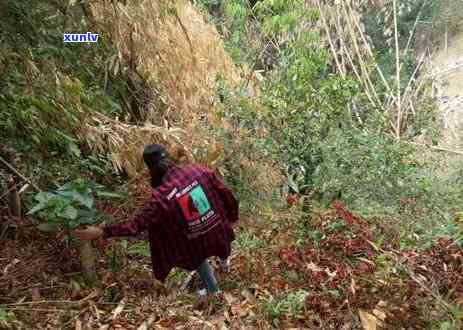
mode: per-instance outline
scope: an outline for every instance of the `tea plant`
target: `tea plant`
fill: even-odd
[[[94,194],[99,197],[122,197],[119,195],[102,191],[102,186],[97,184],[87,182],[81,179],[75,181],[64,184],[54,191],[46,192],[40,192],[33,197],[37,204],[26,214],[31,215],[37,213],[43,221],[37,227],[41,230],[47,232],[55,232],[63,229],[69,232],[81,225],[94,224],[104,215],[94,208]]]
[[[42,222],[37,227],[41,230],[47,232],[57,232],[63,230],[67,233],[68,247],[72,241],[71,231],[81,225],[93,224],[97,222],[102,218],[102,214],[94,208],[94,194],[98,197],[122,197],[118,195],[103,191],[101,185],[88,182],[82,179],[79,179],[60,186],[56,191],[46,192],[39,192],[34,198],[37,203],[28,213],[28,215],[38,214]],[[90,241],[78,241],[74,243],[79,252],[82,271],[84,277],[87,283],[91,285],[95,284],[97,280],[96,271],[96,257]]]

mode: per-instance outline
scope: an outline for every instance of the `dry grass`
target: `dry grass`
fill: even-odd
[[[231,59],[224,50],[223,43],[214,26],[206,23],[204,17],[187,1],[145,1],[127,1],[127,6],[121,3],[95,2],[92,6],[95,16],[119,49],[118,61],[112,61],[113,71],[124,65],[123,59],[131,63],[132,67],[144,77],[152,87],[162,90],[167,97],[168,109],[164,118],[186,127],[193,125],[198,116],[214,111],[214,94],[217,75],[222,75],[231,86],[237,83],[239,78]],[[154,110],[147,117],[154,123],[160,119]]]
[[[141,164],[141,151],[147,143],[164,143],[179,161],[200,161],[199,157],[194,157],[191,151],[195,146],[207,147],[208,143],[197,131],[196,127],[201,117],[214,112],[213,101],[216,76],[221,73],[232,85],[239,80],[232,62],[225,52],[219,35],[213,26],[206,24],[202,16],[186,1],[177,1],[174,5],[167,1],[128,1],[126,5],[119,2],[110,2],[104,1],[92,4],[93,15],[103,30],[117,47],[118,53],[108,60],[108,70],[117,75],[120,72],[134,71],[148,83],[143,86],[159,92],[154,94],[166,96],[163,102],[168,109],[161,112],[153,103],[144,108],[146,123],[142,126],[131,125],[97,115],[88,121],[82,135],[89,144],[100,151],[109,153],[116,168],[127,171],[130,176],[135,175]],[[216,150],[209,150],[209,153],[216,154]],[[178,128],[169,128],[172,124]]]
[[[220,75],[232,86],[238,82],[239,77],[229,56],[225,53],[221,39],[214,27],[205,23],[204,18],[186,1],[178,1],[173,4],[168,1],[128,1],[126,5],[119,2],[96,2],[92,4],[93,15],[103,31],[117,47],[119,53],[108,59],[108,70],[115,75],[121,72],[130,75],[135,71],[146,83],[142,87],[156,92],[154,97],[161,97],[166,109],[161,112],[154,101],[143,109],[146,121],[143,126],[137,126],[117,121],[98,115],[90,119],[82,133],[82,137],[93,147],[99,151],[109,153],[113,163],[117,169],[124,170],[131,176],[135,175],[141,166],[141,151],[147,143],[164,143],[179,162],[194,161],[210,163],[218,158],[217,152],[218,148],[198,133],[196,128],[200,121],[215,112],[214,99],[216,78]],[[206,156],[195,158],[191,150],[199,146],[207,149]]]
[[[218,170],[225,175],[238,175],[240,179],[256,185],[256,189],[273,188],[280,179],[279,173],[269,164],[263,164],[255,154],[243,151],[241,145],[244,140],[253,138],[250,133],[233,127],[230,123],[216,115],[223,105],[216,99],[216,84],[219,77],[231,91],[240,86],[245,86],[252,95],[257,95],[256,79],[244,68],[242,73],[234,64],[224,49],[223,41],[217,31],[189,1],[146,1],[109,2],[105,1],[91,3],[92,14],[101,33],[117,47],[117,53],[108,59],[108,75],[123,77],[136,77],[144,82],[136,86],[146,91],[135,91],[137,95],[149,94],[151,98],[141,110],[144,122],[137,125],[126,123],[124,119],[114,120],[99,114],[87,118],[79,135],[94,149],[109,155],[116,169],[126,171],[131,178],[142,169],[141,151],[147,143],[160,143],[166,145],[179,163],[196,162]],[[215,131],[219,126],[233,135],[233,145],[226,150]],[[233,161],[235,168],[231,171],[224,165]]]

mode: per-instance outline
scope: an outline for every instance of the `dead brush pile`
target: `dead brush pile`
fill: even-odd
[[[215,97],[217,79],[221,79],[231,90],[241,84],[241,78],[231,59],[225,51],[222,41],[214,26],[207,23],[201,13],[197,11],[189,1],[140,1],[115,2],[103,1],[91,3],[92,14],[100,30],[117,48],[117,54],[109,58],[107,70],[109,75],[144,82],[131,87],[149,89],[149,91],[137,90],[133,95],[149,94],[152,99],[145,100],[143,106],[139,109],[140,121],[137,126],[124,120],[112,120],[101,115],[88,118],[81,135],[84,140],[96,150],[108,154],[116,168],[134,176],[141,167],[142,163],[140,155],[143,148],[147,143],[161,143],[167,145],[176,160],[181,163],[194,161],[220,170],[223,175],[229,174],[223,165],[232,153],[240,167],[257,167],[257,162],[251,154],[239,155],[241,141],[250,138],[249,134],[234,129],[232,125],[216,115],[221,106]],[[234,136],[232,150],[225,150],[222,142],[216,140],[215,128],[223,127],[229,134]],[[264,186],[273,186],[278,179],[278,174],[264,177],[265,182]],[[264,163],[262,172],[268,173],[272,169]],[[251,183],[255,178],[249,178]]]
[[[232,61],[224,49],[223,43],[214,26],[206,23],[203,16],[187,1],[127,1],[125,5],[121,2],[105,2],[92,3],[94,15],[119,51],[115,59],[111,59],[111,69],[117,71],[130,69],[124,65],[130,62],[131,69],[136,70],[145,78],[152,88],[159,89],[166,98],[167,108],[161,119],[154,109],[148,109],[147,119],[158,124],[164,119],[186,127],[193,124],[198,117],[210,114],[215,110],[214,100],[215,86],[218,75],[222,75],[231,86],[239,82],[239,77]]]

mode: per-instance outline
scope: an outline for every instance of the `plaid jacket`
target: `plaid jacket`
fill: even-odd
[[[141,211],[130,221],[121,224],[105,227],[105,237],[124,236],[133,236],[143,231],[148,231],[153,271],[156,278],[160,281],[164,281],[173,267],[181,267],[190,271],[195,269],[207,258],[213,256],[224,258],[229,257],[231,250],[231,243],[235,238],[232,226],[238,219],[238,203],[230,190],[216,176],[211,170],[203,167],[191,165],[186,167],[174,167],[169,170],[164,177],[161,186],[153,190],[152,198],[146,202]]]

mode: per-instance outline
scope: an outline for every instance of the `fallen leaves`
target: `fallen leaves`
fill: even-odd
[[[112,313],[112,320],[118,319],[116,318],[121,314],[124,309],[125,305],[126,304],[125,299],[122,299]]]
[[[33,289],[25,279],[23,286],[28,287],[33,302],[27,302],[27,295],[18,296],[14,301],[24,303],[40,302],[40,309],[37,313],[37,324],[45,324],[45,318],[59,317],[62,311],[69,310],[73,316],[69,323],[78,330],[97,329],[133,329],[146,330],[156,328],[189,329],[215,328],[219,329],[270,328],[276,318],[263,308],[272,301],[270,297],[276,297],[274,304],[280,303],[278,323],[281,328],[322,328],[351,329],[361,326],[368,330],[372,329],[415,326],[421,328],[429,326],[431,319],[437,320],[444,315],[433,295],[444,293],[455,304],[463,304],[463,260],[461,248],[444,241],[436,241],[434,247],[425,251],[400,251],[396,248],[387,250],[389,245],[377,243],[388,240],[377,239],[386,231],[350,213],[338,203],[339,212],[334,209],[309,222],[307,230],[317,230],[322,234],[318,237],[307,241],[301,246],[295,246],[293,228],[285,223],[285,231],[272,240],[270,245],[265,245],[257,249],[235,250],[231,274],[218,274],[223,291],[223,304],[212,312],[193,310],[194,298],[183,291],[175,290],[161,293],[156,290],[149,268],[145,268],[144,260],[135,259],[124,267],[124,272],[110,273],[102,266],[104,289],[100,292],[82,288],[73,294],[69,286],[69,278],[61,279],[63,289],[60,302],[51,302],[49,291]],[[300,290],[308,293],[304,301],[296,301],[301,307],[301,313],[296,315],[286,312],[292,308],[291,298],[284,306],[280,302]],[[3,269],[15,258],[22,261],[8,269],[8,278],[27,262],[27,257],[12,254],[11,260],[4,260],[0,268],[0,281]],[[53,276],[53,286],[60,283],[59,277]],[[410,269],[411,277],[403,269]],[[32,255],[38,251],[31,249]]]
[[[384,301],[380,301],[377,305],[375,309],[371,312],[365,310],[359,309],[358,312],[364,330],[373,330],[380,329],[384,327],[384,320],[386,319],[386,315],[383,309],[386,304]]]
[[[376,330],[378,325],[377,318],[373,315],[368,312],[363,310],[359,310],[358,313],[364,330]]]
[[[148,330],[152,324],[153,324],[156,319],[156,315],[155,314],[151,314],[148,319],[143,322],[137,329],[138,330]]]

